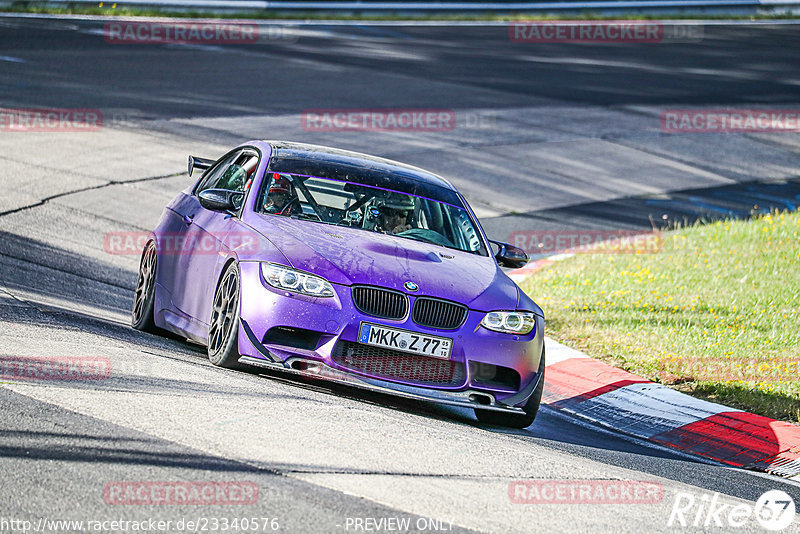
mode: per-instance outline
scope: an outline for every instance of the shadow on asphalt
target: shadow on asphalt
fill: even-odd
[[[653,195],[644,195],[599,202],[594,202],[553,209],[536,211],[513,216],[515,232],[569,229],[636,230],[667,229],[702,222],[711,222],[723,219],[743,219],[775,210],[796,210],[800,205],[800,178],[788,180],[740,183],[721,186],[681,190]]]
[[[397,107],[465,108],[487,105],[487,95],[472,96],[463,87],[500,91],[502,98],[491,94],[491,105],[530,105],[532,97],[603,106],[647,104],[728,106],[758,102],[796,103],[797,35],[792,27],[705,25],[702,38],[685,42],[631,43],[564,43],[512,42],[506,25],[490,27],[394,27],[391,35],[364,37],[365,29],[354,26],[304,32],[297,42],[276,40],[246,46],[247,54],[211,54],[168,47],[125,51],[125,62],[109,52],[109,44],[97,35],[85,31],[59,32],[59,48],[73,53],[58,57],[62,78],[52,80],[53,62],[31,61],[21,65],[19,80],[48,80],[47,91],[21,84],[10,86],[9,105],[37,106],[146,110],[146,118],[198,117],[283,113],[315,107],[323,99],[328,107],[368,107],[390,102]],[[46,21],[6,30],[0,36],[0,44],[24,54],[50,51],[53,41],[52,23]],[[222,70],[248,73],[248,83],[207,83],[197,88],[186,88],[186,73]],[[370,91],[353,90],[352,74],[359,69],[371,80]],[[307,62],[296,75],[286,69],[287,58]],[[344,76],[327,76],[324,87],[314,82],[332,69],[343,70]],[[413,90],[423,80],[431,83],[425,95]],[[81,31],[100,24],[95,21],[75,22]],[[120,104],[119,86],[129,88]],[[384,53],[374,54],[377,38]],[[270,87],[270,98],[264,98],[263,87]],[[84,54],[96,60],[87,63]],[[228,44],[230,51],[241,47]],[[145,82],[157,78],[158,84]]]

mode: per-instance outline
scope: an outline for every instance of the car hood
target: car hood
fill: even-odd
[[[295,268],[322,276],[333,283],[346,285],[363,284],[380,286],[420,296],[433,296],[460,302],[475,310],[516,309],[519,297],[517,285],[506,276],[491,257],[472,254],[399,237],[345,227],[259,214],[249,224],[277,247]],[[406,280],[419,285],[418,291],[411,293],[403,287]]]

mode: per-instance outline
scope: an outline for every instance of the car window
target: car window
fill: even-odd
[[[197,188],[195,195],[207,189],[221,189],[232,191],[245,192],[255,173],[259,159],[258,155],[249,151],[238,151],[223,159],[208,171]],[[239,208],[244,197],[240,195],[237,199]]]
[[[222,177],[225,176],[227,170],[236,160],[242,153],[239,151],[224,157],[206,172],[195,190],[195,195],[207,189],[216,188]]]
[[[213,188],[234,191],[244,191],[245,178],[246,173],[243,167],[235,163],[233,163],[227,167],[215,184]]]
[[[274,172],[258,204],[261,213],[286,216],[317,222],[351,227],[373,232],[388,234],[481,255],[488,255],[475,223],[463,207],[423,197],[357,184],[322,178]]]

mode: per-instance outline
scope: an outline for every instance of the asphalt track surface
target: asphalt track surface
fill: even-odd
[[[189,182],[183,171],[187,153],[214,158],[232,145],[253,138],[293,139],[371,152],[427,167],[451,179],[468,197],[493,237],[504,238],[518,230],[639,227],[653,215],[703,213],[702,192],[735,190],[737,202],[748,204],[762,188],[794,183],[800,163],[799,134],[779,133],[667,135],[658,129],[661,110],[698,106],[800,108],[800,37],[795,26],[705,25],[703,40],[690,43],[512,44],[504,26],[419,27],[396,25],[299,25],[273,33],[279,37],[254,45],[113,45],[102,39],[103,21],[0,18],[0,104],[4,108],[87,108],[101,110],[105,122],[101,132],[0,132],[0,356],[88,356],[110,358],[113,372],[107,380],[62,382],[12,381],[0,385],[0,519],[38,520],[187,520],[246,517],[277,518],[283,532],[357,532],[357,519],[409,518],[410,530],[505,532],[629,532],[678,530],[667,522],[677,493],[719,494],[724,503],[754,502],[767,489],[783,489],[800,504],[798,484],[704,462],[591,427],[544,406],[534,425],[521,432],[483,426],[466,410],[399,400],[312,382],[216,369],[207,362],[202,347],[136,332],[127,325],[138,255],[109,253],[102,244],[108,231],[149,231],[169,199]],[[509,482],[529,480],[645,480],[663,485],[664,500],[651,504],[512,504],[508,496]],[[246,505],[113,505],[104,500],[103,488],[116,481],[247,481],[259,486],[258,502]],[[317,132],[302,129],[303,110],[324,108],[453,109],[458,127],[446,132]],[[760,203],[790,202],[791,194],[770,194]],[[760,531],[759,523],[750,520],[740,531]],[[721,531],[711,522],[692,530]],[[88,531],[85,525],[51,531]]]

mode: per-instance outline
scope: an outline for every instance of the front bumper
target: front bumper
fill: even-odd
[[[316,298],[275,290],[263,282],[258,262],[240,262],[242,288],[239,348],[242,363],[292,372],[330,381],[407,398],[430,400],[443,404],[519,413],[540,380],[538,371],[543,348],[544,320],[537,316],[535,330],[526,336],[517,336],[489,331],[479,325],[485,313],[470,310],[464,324],[456,330],[445,330],[423,327],[414,323],[410,317],[397,321],[381,319],[360,313],[353,304],[349,286],[333,285],[336,295],[330,298]],[[453,382],[437,384],[422,383],[397,376],[376,375],[343,365],[340,357],[342,345],[354,346],[357,341],[359,327],[362,321],[454,339],[450,362],[461,370]],[[319,334],[317,341],[304,348],[271,342],[265,336],[274,327],[301,329]],[[480,377],[481,369],[495,366],[511,369],[519,374],[519,383],[515,386],[488,384]]]
[[[294,357],[283,363],[269,362],[261,358],[255,358],[248,356],[242,356],[238,362],[257,367],[278,370],[308,378],[317,379],[379,393],[388,394],[398,397],[415,400],[431,401],[441,404],[471,408],[475,408],[521,414],[525,413],[522,408],[507,405],[497,402],[493,395],[475,390],[451,391],[417,387],[373,379],[329,367],[323,362]]]

